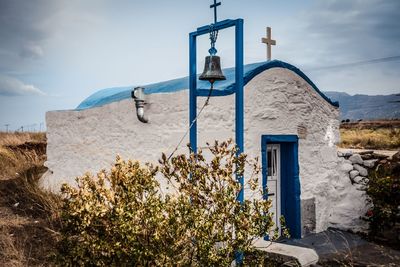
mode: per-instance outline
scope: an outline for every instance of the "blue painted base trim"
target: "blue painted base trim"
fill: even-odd
[[[284,217],[286,221],[286,225],[290,232],[292,238],[301,238],[301,220],[300,197],[301,189],[300,188],[298,154],[298,136],[294,135],[262,135],[261,140],[262,162],[262,177],[263,195],[264,199],[267,199],[266,189],[267,187],[267,149],[267,144],[280,144],[281,150],[281,213]]]

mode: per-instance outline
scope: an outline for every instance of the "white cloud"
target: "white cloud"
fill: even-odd
[[[31,95],[46,95],[45,93],[33,85],[23,83],[23,82],[15,78],[3,75],[0,75],[0,96],[10,96]]]

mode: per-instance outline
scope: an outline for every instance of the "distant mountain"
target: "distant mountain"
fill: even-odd
[[[356,120],[361,119],[365,120],[370,119],[387,119],[400,118],[400,94],[382,95],[362,95],[360,94],[352,95],[342,92],[327,91],[329,92],[324,92],[331,100],[339,102],[341,114],[341,119],[345,119]]]

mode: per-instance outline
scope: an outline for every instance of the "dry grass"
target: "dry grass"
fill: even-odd
[[[8,266],[22,266],[21,264],[24,260],[24,256],[21,250],[17,249],[14,244],[13,235],[9,234],[9,230],[5,227],[1,227],[0,230],[0,258],[1,258],[0,262],[1,264],[8,263]]]
[[[59,196],[41,190],[38,185],[38,179],[47,169],[42,165],[46,159],[46,139],[44,133],[0,133],[0,216],[1,220],[0,227],[0,266],[49,266],[54,265],[52,259],[55,253],[58,236],[57,229],[59,228],[58,213],[61,202]]]
[[[354,128],[348,129],[340,128],[341,140],[340,147],[353,148],[376,149],[380,149],[393,150],[400,149],[400,128],[386,128],[366,129]]]
[[[9,132],[8,133],[4,132],[0,132],[0,146],[11,145],[18,145],[23,144],[27,142],[45,142],[46,140],[46,136],[44,132],[17,132],[13,133]]]
[[[37,178],[42,171],[34,168],[13,179],[0,181],[1,199],[0,205],[4,208],[3,220],[0,226],[0,240],[3,240],[0,245],[0,266],[51,266],[56,252],[56,245],[59,239],[58,231],[60,224],[58,219],[61,202],[59,197],[50,193],[42,191],[37,184]]]
[[[45,133],[8,133],[0,132],[0,179],[16,177],[17,173],[21,173],[29,169],[34,166],[42,166],[46,158],[46,140]]]

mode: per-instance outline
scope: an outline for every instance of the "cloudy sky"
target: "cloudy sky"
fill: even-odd
[[[99,89],[117,86],[140,85],[186,76],[188,68],[188,33],[200,26],[209,24],[212,20],[212,13],[209,7],[211,0],[121,0],[117,1],[107,0],[0,0],[0,129],[5,130],[5,124],[10,124],[8,129],[16,129],[22,126],[38,130],[45,121],[45,112],[49,110],[74,109],[83,99]],[[265,34],[265,26],[271,26],[273,38],[277,40],[277,46],[273,48],[273,57],[295,65],[300,68],[324,91],[340,91],[352,94],[383,94],[400,93],[400,0],[301,0],[283,1],[261,0],[222,0],[222,5],[219,9],[219,20],[242,17],[245,21],[245,63],[251,63],[265,60],[265,46],[259,41]],[[221,31],[216,45],[225,67],[234,66],[233,30]],[[207,53],[208,41],[205,36],[199,43],[199,70],[203,62],[203,58]]]

